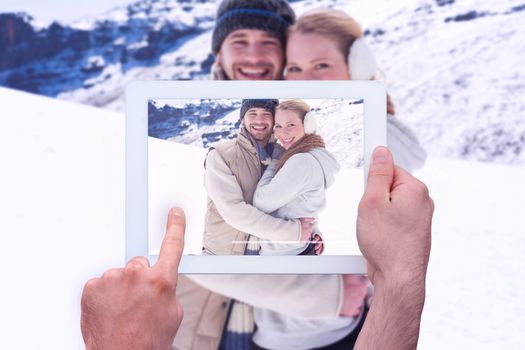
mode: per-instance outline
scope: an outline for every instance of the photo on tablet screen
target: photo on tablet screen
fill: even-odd
[[[149,98],[148,104],[148,250],[150,255],[157,255],[165,230],[165,213],[174,205],[185,208],[187,218],[184,255],[360,255],[355,235],[355,229],[358,204],[364,189],[363,154],[363,100],[359,99],[187,99],[161,99]],[[317,234],[308,241],[299,241],[299,218],[315,218],[315,231],[323,239],[320,245]],[[253,206],[247,211],[245,205]]]

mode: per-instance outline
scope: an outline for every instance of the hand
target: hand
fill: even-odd
[[[315,254],[318,255],[322,254],[322,253],[324,250],[324,243],[321,235],[322,234],[316,233],[313,234],[312,243],[316,244],[315,245]]]
[[[310,242],[311,240],[312,235],[315,221],[315,218],[300,218],[301,229],[300,236],[300,242]]]
[[[166,232],[157,263],[151,268],[146,257],[135,257],[128,262],[125,268],[107,270],[100,278],[93,278],[85,284],[81,302],[81,330],[87,349],[170,349],[183,316],[183,310],[176,298],[177,271],[184,245],[185,218],[182,209],[171,209],[169,213]]]
[[[354,350],[375,349],[388,349],[395,350],[416,349],[419,335],[420,323],[425,297],[425,280],[431,245],[431,222],[434,208],[434,204],[425,185],[400,168],[394,166],[391,153],[384,147],[377,147],[372,156],[372,163],[369,171],[367,188],[359,204],[357,223],[357,237],[359,246],[367,262],[368,275],[374,286],[374,298],[365,322],[355,345]]]
[[[357,237],[359,246],[367,262],[368,268],[368,276],[374,285],[380,280],[403,282],[412,282],[415,278],[424,280],[428,263],[431,243],[431,221],[434,208],[434,203],[430,197],[426,186],[399,167],[394,166],[391,153],[384,147],[378,147],[374,152],[369,172],[367,188],[359,205],[357,223]]]
[[[343,289],[344,297],[342,305],[340,314],[343,316],[349,316],[354,317],[359,315],[364,304],[364,301],[367,294],[368,288],[368,279],[366,276],[354,275],[343,275]]]

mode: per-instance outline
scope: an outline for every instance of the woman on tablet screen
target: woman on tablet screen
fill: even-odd
[[[260,180],[255,191],[253,201],[254,206],[261,210],[283,219],[295,219],[305,217],[317,218],[321,210],[325,207],[326,201],[325,190],[333,184],[335,175],[339,170],[340,166],[332,154],[326,150],[322,137],[318,135],[315,121],[308,104],[301,100],[289,100],[280,103],[275,110],[274,134],[284,149],[282,153],[278,159],[273,159]],[[302,243],[261,241],[259,255],[313,255],[322,253],[322,243]],[[320,242],[320,237],[316,233],[314,240]]]

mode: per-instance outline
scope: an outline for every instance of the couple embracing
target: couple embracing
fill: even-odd
[[[322,252],[322,242],[318,232],[313,234],[311,226],[326,203],[325,191],[334,181],[334,175],[339,169],[339,164],[331,153],[326,150],[323,139],[318,133],[315,121],[308,104],[301,100],[289,100],[279,103],[272,99],[248,99],[242,101],[240,112],[241,128],[237,138],[220,144],[210,151],[206,160],[205,185],[209,196],[204,238],[204,253],[209,254],[281,255],[313,255]],[[230,197],[230,188],[236,186],[234,180],[243,191],[244,207],[252,205],[253,211],[240,209],[237,196]],[[288,231],[291,220],[302,220],[301,230],[294,228]],[[230,228],[242,226],[241,221],[246,221],[246,230],[238,231]],[[224,229],[218,227],[222,217]],[[283,224],[273,218],[284,219]]]

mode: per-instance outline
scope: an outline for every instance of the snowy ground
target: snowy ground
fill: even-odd
[[[3,280],[0,301],[1,349],[83,349],[79,325],[81,289],[87,280],[100,275],[110,266],[121,266],[124,261],[124,115],[79,104],[66,103],[16,91],[0,88],[0,102],[2,109],[0,116],[0,245],[0,272]]]
[[[525,283],[522,277],[525,266],[525,227],[521,218],[525,208],[523,201],[525,190],[523,183],[525,168],[440,159],[430,159],[425,168],[416,174],[428,185],[436,205],[433,229],[433,243],[428,276],[427,301],[423,317],[420,349],[523,349],[525,345],[525,304],[523,300],[525,293]]]
[[[0,300],[0,322],[8,332],[1,333],[0,348],[45,348],[68,349],[83,348],[79,327],[79,303],[82,286],[89,278],[101,274],[104,269],[124,264],[124,116],[117,113],[0,88],[0,101],[5,112],[0,116],[0,158],[2,165],[0,195],[0,246],[5,247],[1,256],[1,273],[5,281]],[[426,167],[416,174],[428,184],[436,204],[433,234],[433,245],[428,277],[427,300],[422,320],[420,349],[523,349],[525,345],[525,303],[525,281],[521,277],[525,268],[525,231],[523,223],[523,208],[525,167],[476,163],[430,157]]]

